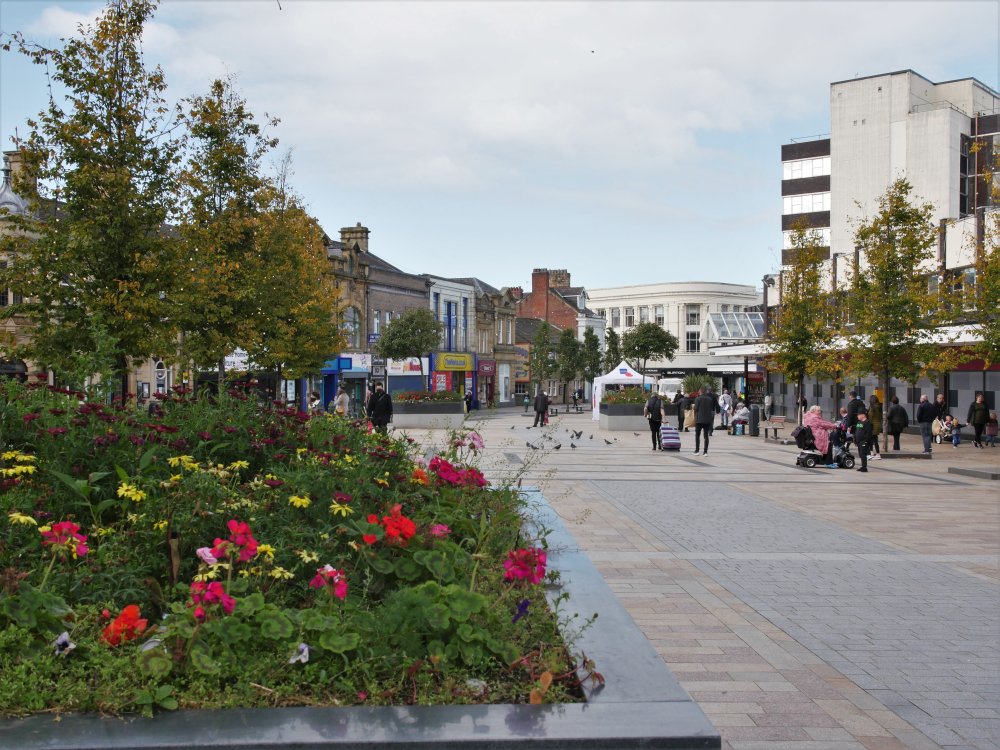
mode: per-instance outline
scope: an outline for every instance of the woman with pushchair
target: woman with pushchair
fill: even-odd
[[[829,454],[830,444],[830,432],[840,428],[839,423],[829,422],[822,418],[822,409],[818,405],[814,405],[807,410],[803,417],[803,425],[811,429],[816,449],[822,453],[826,462],[829,463],[832,458]]]

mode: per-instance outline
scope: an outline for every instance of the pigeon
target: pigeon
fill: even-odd
[[[592,441],[593,437],[593,435],[592,433],[589,437],[589,439],[591,439]]]
[[[553,450],[559,450],[561,447],[561,443],[557,443],[553,448]]]
[[[570,445],[571,449],[575,449],[577,446],[571,440]]]
[[[534,448],[533,444],[530,441],[526,441],[526,446],[530,448]]]
[[[604,439],[604,441],[607,445],[611,445],[613,444],[612,441],[610,441],[606,439]]]
[[[575,433],[575,437],[576,439],[580,439],[582,436],[583,431],[581,430],[580,430]]]
[[[511,425],[510,429],[512,430],[515,429],[515,425]]]
[[[637,437],[638,437],[640,433],[636,432],[633,432],[633,435]]]

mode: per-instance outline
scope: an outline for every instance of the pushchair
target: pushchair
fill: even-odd
[[[796,465],[812,468],[821,463],[826,464],[826,456],[816,448],[814,436],[810,427],[804,425],[794,430],[792,434],[800,451],[796,461]],[[850,451],[850,436],[843,430],[839,428],[830,432],[831,457],[834,464],[840,468],[853,469],[856,461]]]

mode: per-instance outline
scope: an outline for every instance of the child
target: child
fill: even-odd
[[[940,438],[940,442],[944,443],[952,440],[952,434],[954,423],[951,415],[946,415],[942,423],[938,437]]]
[[[996,441],[998,434],[998,420],[996,411],[991,411],[985,427],[986,443],[990,445],[990,447],[995,447]]]
[[[959,423],[957,419],[953,419],[950,415],[946,417],[946,428],[950,431],[953,447],[957,448],[960,444],[961,440],[960,429],[967,425]]]

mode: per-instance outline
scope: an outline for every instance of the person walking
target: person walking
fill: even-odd
[[[986,425],[989,420],[989,410],[985,402],[984,394],[979,393],[969,408],[967,416],[967,423],[973,427],[974,431],[974,446],[980,448],[984,448],[982,440],[984,430]]]
[[[718,407],[714,398],[709,392],[707,387],[703,386],[694,402],[695,420],[695,435],[696,445],[694,453],[699,453],[701,435],[704,431],[704,450],[702,454],[707,456],[710,436],[715,417],[718,411]]]
[[[721,426],[724,428],[728,429],[733,406],[733,400],[727,388],[724,388],[722,394],[719,399]]]
[[[675,402],[677,406],[678,425],[677,426],[678,432],[689,431],[685,427],[685,420],[686,412],[691,403],[691,398],[690,400],[686,394],[679,392],[675,397]]]
[[[908,416],[905,409],[899,404],[899,400],[897,396],[893,396],[888,410],[886,414],[887,427],[888,431],[893,437],[893,444],[892,451],[900,451],[900,436],[902,432],[909,424]]]
[[[857,414],[857,421],[854,427],[854,441],[858,448],[859,454],[861,461],[861,467],[857,470],[861,472],[867,472],[867,460],[872,441],[873,432],[871,423],[866,412],[862,411]]]
[[[854,427],[857,422],[857,414],[863,411],[867,411],[864,401],[858,397],[856,390],[850,391],[850,399],[847,405],[847,431],[853,434]]]
[[[868,417],[872,427],[873,439],[871,443],[872,451],[871,460],[881,460],[879,441],[882,433],[883,419],[883,407],[876,394],[872,394],[869,399],[868,410]]]
[[[932,436],[931,431],[932,423],[935,421],[937,412],[935,405],[928,401],[926,394],[921,394],[919,403],[916,414],[916,420],[918,424],[923,444],[923,452],[927,454],[931,453],[931,444]]]
[[[996,411],[991,411],[987,422],[985,428],[986,441],[991,447],[995,447],[998,434],[998,420]]]
[[[391,397],[384,389],[384,384],[380,382],[376,382],[374,387],[374,391],[369,399],[367,406],[367,415],[369,420],[372,424],[375,431],[383,434],[387,434],[387,427],[393,416],[393,407]]]
[[[322,406],[322,400],[319,391],[311,391],[308,406],[308,410],[310,414],[317,414],[323,411]]]
[[[347,416],[349,409],[349,403],[350,399],[345,389],[342,387],[338,387],[337,394],[334,400],[334,413],[339,416]]]
[[[544,426],[548,407],[548,399],[547,394],[544,390],[540,390],[536,395],[534,402],[535,419],[533,425],[534,428],[540,425]]]
[[[664,413],[664,403],[657,393],[652,393],[644,406],[644,416],[648,421],[652,439],[652,450],[662,450],[661,430]]]

